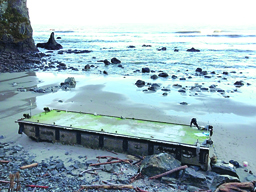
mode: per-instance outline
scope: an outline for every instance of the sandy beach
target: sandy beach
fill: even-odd
[[[211,149],[211,156],[214,154],[223,161],[236,160],[242,165],[243,160],[249,163],[248,169],[256,174],[256,164],[255,159],[256,155],[255,144],[256,104],[253,98],[254,91],[253,86],[251,93],[245,101],[241,101],[239,97],[229,98],[219,97],[206,92],[196,96],[190,94],[182,95],[180,93],[172,92],[166,97],[158,93],[145,93],[134,85],[137,79],[133,77],[90,75],[58,74],[50,73],[37,73],[33,72],[27,73],[23,72],[21,73],[4,73],[0,74],[0,136],[3,136],[0,142],[9,142],[22,145],[24,149],[35,155],[35,160],[40,161],[51,156],[58,156],[65,161],[68,157],[64,154],[67,152],[75,158],[82,154],[92,159],[99,155],[110,155],[107,151],[87,149],[80,146],[72,146],[33,141],[25,135],[18,135],[18,126],[15,121],[23,116],[24,113],[31,113],[32,115],[43,111],[44,107],[67,110],[81,111],[109,115],[140,118],[144,119],[186,124],[190,124],[190,119],[194,117],[197,118],[199,125],[213,124],[214,132],[212,139],[214,143]],[[28,90],[33,87],[49,87],[58,85],[68,77],[74,76],[77,82],[76,88],[67,91],[63,90],[54,91],[50,93],[37,93],[30,91],[23,92],[18,90],[18,88],[24,88]],[[179,105],[184,101],[189,103],[189,105]],[[119,154],[120,157],[125,157],[125,154]]]

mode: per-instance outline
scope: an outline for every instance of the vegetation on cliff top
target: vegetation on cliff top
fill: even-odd
[[[20,14],[15,8],[11,7],[9,3],[8,2],[8,6],[4,14],[0,16],[0,37],[3,37],[4,34],[9,34],[14,38],[14,42],[17,42],[26,39],[27,37],[27,36],[24,29],[23,31],[25,32],[23,34],[21,29],[22,27],[22,23],[24,27],[25,26],[29,24],[29,20],[25,17]],[[0,4],[3,3],[3,0],[0,0]]]

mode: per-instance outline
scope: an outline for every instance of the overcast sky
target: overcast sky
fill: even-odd
[[[247,24],[252,25],[256,25],[256,0],[27,0],[27,3],[32,24],[84,24],[121,23],[177,23],[184,24],[188,23],[193,24],[223,24],[242,25]]]

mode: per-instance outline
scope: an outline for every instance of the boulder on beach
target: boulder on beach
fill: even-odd
[[[55,40],[54,36],[54,32],[52,32],[49,39],[47,43],[37,43],[37,45],[35,46],[49,50],[58,50],[63,48],[62,45],[58,44]]]
[[[70,88],[75,88],[76,84],[75,78],[73,77],[67,77],[69,78],[65,79],[65,82],[60,84],[61,86],[67,88],[67,87]]]
[[[181,166],[181,162],[176,159],[171,155],[167,153],[161,153],[156,155],[146,156],[145,159],[141,162],[141,166],[140,169],[142,174],[145,175],[149,176],[149,177],[157,175],[168,171]],[[176,172],[174,173],[167,175],[170,177],[177,177],[179,172]]]

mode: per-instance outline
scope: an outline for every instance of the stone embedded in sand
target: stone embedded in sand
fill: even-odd
[[[64,83],[61,83],[61,86],[64,87],[75,88],[76,84],[75,78],[73,77],[68,77],[67,80],[66,78]]]
[[[52,32],[49,39],[47,43],[37,43],[37,47],[44,48],[48,50],[58,50],[63,48],[62,45],[59,44],[55,41],[54,36],[54,32]]]
[[[137,80],[135,84],[137,87],[143,87],[145,85],[145,81],[141,80]]]

